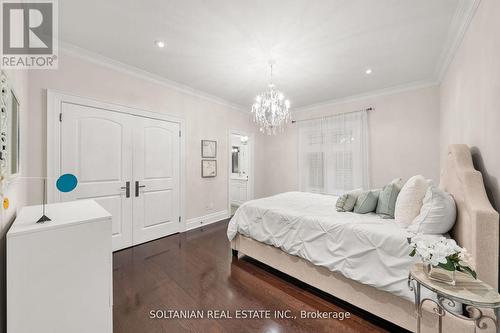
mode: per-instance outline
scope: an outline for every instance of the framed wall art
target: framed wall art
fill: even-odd
[[[217,142],[212,140],[201,140],[201,152],[202,158],[216,158],[217,150]]]
[[[202,178],[212,178],[217,176],[217,161],[215,160],[202,160],[202,167],[201,165],[202,171]]]

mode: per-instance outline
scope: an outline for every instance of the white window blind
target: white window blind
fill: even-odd
[[[317,119],[299,122],[299,182],[301,191],[329,194],[338,194],[357,188],[369,188],[368,133],[367,111],[358,111]]]

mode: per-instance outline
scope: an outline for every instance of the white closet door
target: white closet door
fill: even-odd
[[[180,227],[179,219],[180,213],[179,205],[180,175],[179,167],[180,163],[180,151],[179,124],[170,122],[146,118],[138,118],[134,124],[134,150],[133,154],[134,186],[134,201],[133,245],[138,244],[174,233],[179,231]]]
[[[61,195],[61,201],[67,201],[90,198],[94,199],[112,214],[112,234],[113,250],[124,248],[132,245],[132,202],[133,198],[132,169],[132,126],[134,117],[121,113],[90,107],[66,103],[62,103],[61,144],[61,174],[74,173],[80,182],[75,190]],[[128,180],[130,184],[130,194],[127,198],[125,187]]]

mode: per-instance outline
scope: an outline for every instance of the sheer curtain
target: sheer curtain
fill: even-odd
[[[367,111],[357,111],[323,118],[298,122],[299,128],[299,182],[301,191],[338,195],[348,190],[359,188],[368,189],[370,184],[369,175],[369,156]]]

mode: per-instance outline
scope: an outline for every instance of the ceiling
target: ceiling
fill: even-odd
[[[268,0],[146,0],[65,0],[59,2],[60,36],[63,42],[140,69],[241,106],[250,107],[257,93],[266,88],[269,77],[268,59],[275,59],[274,82],[285,94],[295,108],[416,82],[436,81],[440,70],[446,63],[472,7],[473,0]],[[154,45],[154,40],[163,40],[168,45],[162,50]],[[364,73],[369,67],[373,72],[369,75]]]

